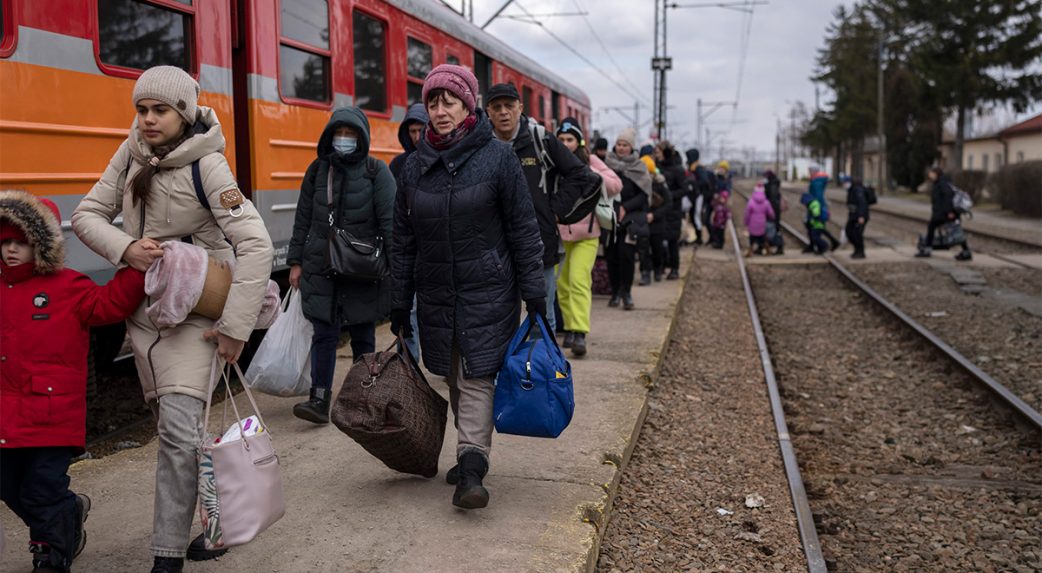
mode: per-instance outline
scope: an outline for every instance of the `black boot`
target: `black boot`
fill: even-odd
[[[186,552],[187,559],[191,561],[204,561],[214,559],[228,553],[228,548],[224,548],[206,549],[203,534],[199,534],[190,544]]]
[[[955,256],[955,260],[962,261],[968,261],[972,260],[972,252],[968,249],[963,249],[959,254]]]
[[[184,558],[157,557],[154,558],[154,564],[151,573],[182,573],[184,565]]]
[[[91,506],[91,500],[87,495],[81,494],[76,494],[75,504],[76,508],[77,522],[75,547],[73,560],[81,554],[85,546],[87,537],[84,524],[87,519]]]
[[[453,497],[453,505],[466,509],[486,508],[489,498],[489,493],[483,486],[482,481],[488,470],[488,461],[480,452],[468,451],[459,458],[459,479]]]
[[[448,470],[445,477],[446,483],[450,485],[455,485],[458,483],[460,474],[459,473],[459,465],[457,464]]]
[[[573,341],[576,333],[570,332],[566,332],[561,345],[564,348],[568,348],[572,347]]]
[[[331,391],[328,389],[312,387],[309,400],[295,405],[293,409],[293,414],[297,417],[304,420],[318,424],[329,424],[330,399]]]
[[[650,285],[652,280],[650,271],[641,271],[641,278],[637,286],[646,286]]]
[[[631,294],[627,293],[623,297],[624,310],[633,310],[635,307],[635,305]]]
[[[613,294],[608,304],[609,307],[618,307],[621,303],[621,299],[619,295],[617,294]]]
[[[678,280],[679,278],[679,274],[677,269],[672,269],[666,277],[667,280]]]
[[[572,354],[575,356],[584,356],[587,351],[585,333],[575,333],[571,348]]]

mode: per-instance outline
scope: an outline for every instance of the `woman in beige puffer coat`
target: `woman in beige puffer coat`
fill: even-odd
[[[215,351],[226,361],[235,362],[251,333],[263,300],[274,254],[271,240],[258,211],[240,192],[223,154],[226,142],[214,110],[197,105],[199,85],[181,69],[163,65],[144,71],[135,86],[133,100],[138,112],[126,141],[118,148],[101,179],[79,205],[72,217],[73,230],[85,245],[115,265],[125,264],[145,271],[162,253],[162,242],[190,238],[191,242],[206,249],[215,259],[235,261],[232,285],[221,318],[215,321],[193,313],[176,327],[159,329],[151,323],[144,309],[153,301],[147,299],[127,322],[144,396],[156,416],[159,440],[152,547],[155,558],[154,572],[180,571],[187,551],[189,559],[209,559],[227,550],[206,551],[200,536],[188,546],[196,499],[197,475],[196,449],[203,435],[202,421]],[[193,163],[198,165],[198,174],[209,209],[197,194],[193,177]],[[122,227],[112,223],[122,213]]]

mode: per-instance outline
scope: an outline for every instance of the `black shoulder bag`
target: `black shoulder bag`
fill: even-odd
[[[328,168],[327,181],[327,196],[329,231],[327,253],[327,267],[331,275],[352,281],[363,282],[376,282],[388,275],[388,265],[384,245],[384,239],[378,232],[374,238],[368,241],[357,238],[336,224],[336,212],[333,199],[333,186],[334,168],[331,163]],[[366,177],[371,180],[375,180],[377,167],[375,160],[367,156],[366,163]]]

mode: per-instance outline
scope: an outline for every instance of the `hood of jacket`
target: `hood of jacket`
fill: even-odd
[[[159,163],[159,167],[164,169],[184,167],[205,156],[212,153],[224,153],[226,143],[219,120],[215,112],[209,107],[199,106],[196,122],[191,129],[192,135],[163,158]],[[130,153],[136,162],[143,165],[147,163],[154,155],[152,147],[141,139],[138,129],[138,122],[135,116],[128,136]]]
[[[347,163],[353,163],[368,157],[370,145],[370,125],[367,117],[359,108],[353,106],[349,107],[342,107],[334,110],[318,141],[317,148],[317,158],[325,159],[335,154],[332,144],[333,134],[338,127],[344,126],[352,128],[359,132],[358,145],[355,151],[342,159]]]
[[[408,133],[410,126],[415,123],[420,123],[426,126],[429,122],[429,118],[423,103],[415,103],[409,107],[405,118],[401,123],[398,130],[398,140],[406,153],[410,153],[415,151],[416,147]]]
[[[0,219],[4,219],[2,224],[12,224],[20,228],[33,248],[34,259],[34,269],[37,274],[49,274],[62,270],[65,257],[64,241],[60,222],[51,210],[29,193],[24,191],[0,191]]]
[[[758,189],[753,191],[750,199],[753,203],[762,204],[767,203],[767,198],[764,190]]]

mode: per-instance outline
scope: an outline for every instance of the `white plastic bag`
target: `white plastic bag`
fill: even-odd
[[[269,329],[256,352],[245,375],[247,384],[253,389],[263,393],[284,397],[304,395],[308,394],[311,386],[310,363],[310,351],[313,326],[303,315],[300,290],[291,288],[283,303],[283,312]]]

